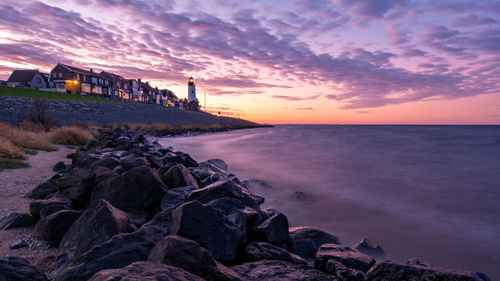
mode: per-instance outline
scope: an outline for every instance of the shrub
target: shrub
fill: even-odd
[[[57,121],[50,116],[49,107],[49,106],[46,100],[40,99],[39,98],[35,100],[34,104],[28,113],[27,120],[34,123],[39,124],[44,127],[45,131],[49,131],[50,129],[51,128],[57,126]]]
[[[43,132],[45,131],[45,127],[44,126],[40,124],[34,123],[25,119],[23,119],[18,125],[19,128],[26,131],[39,132]]]
[[[58,150],[50,141],[51,133],[47,132],[35,132],[27,131],[17,128],[5,123],[0,123],[0,136],[5,137],[3,138],[10,140],[14,144],[19,147],[39,150],[51,151]]]
[[[3,137],[0,137],[0,158],[17,159],[26,159],[26,156],[22,150],[17,147],[9,140]]]
[[[55,143],[61,144],[78,145],[84,145],[94,137],[88,130],[78,127],[74,126],[65,127],[59,128],[53,131],[51,140]]]

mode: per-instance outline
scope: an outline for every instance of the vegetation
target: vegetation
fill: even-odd
[[[121,127],[125,130],[146,131],[153,131],[157,132],[166,130],[170,130],[173,128],[170,124],[166,123],[159,124],[157,123],[146,124],[134,123],[123,123]]]
[[[6,169],[28,168],[30,167],[29,163],[23,162],[18,160],[10,159],[0,158],[0,171],[2,171]]]
[[[61,144],[78,145],[83,145],[90,141],[94,136],[91,131],[88,130],[81,127],[75,126],[70,126],[68,127],[64,127],[56,129],[52,133],[51,139],[53,143]]]
[[[67,100],[91,101],[108,102],[123,102],[119,100],[115,100],[104,98],[75,95],[65,93],[49,92],[41,91],[33,89],[23,88],[10,87],[6,86],[0,86],[0,96],[13,96],[17,97],[38,98],[44,99]]]
[[[0,123],[0,136],[10,141],[15,145],[21,148],[28,149],[40,150],[49,151],[54,151],[58,149],[51,142],[51,132],[46,132],[28,131],[18,127],[14,127],[8,124],[4,123]]]

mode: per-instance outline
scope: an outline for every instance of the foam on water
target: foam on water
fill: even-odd
[[[161,139],[160,143],[188,153],[199,161],[220,157],[228,163],[230,172],[235,173],[241,180],[256,179],[268,183],[272,188],[258,188],[258,192],[266,197],[265,207],[275,207],[287,214],[292,225],[308,225],[321,227],[338,234],[344,244],[351,244],[364,237],[381,244],[392,259],[403,261],[410,257],[417,257],[436,266],[452,267],[486,272],[493,279],[500,278],[500,146],[500,126],[339,126],[291,125],[181,138]],[[306,193],[305,199],[292,196],[297,191]]]

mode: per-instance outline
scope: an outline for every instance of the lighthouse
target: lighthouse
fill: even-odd
[[[188,87],[188,102],[192,102],[192,101],[196,102],[197,101],[196,97],[196,93],[194,81],[193,77],[191,77],[189,78]]]

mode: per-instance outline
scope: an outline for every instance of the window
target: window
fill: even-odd
[[[85,83],[87,79],[86,80],[86,75],[83,75],[83,79]]]
[[[78,81],[79,79],[80,81],[80,76],[78,72],[76,75]]]
[[[59,79],[60,78],[62,78],[62,73],[60,71],[58,74]]]
[[[36,83],[41,83],[41,79],[40,78],[36,78]]]
[[[52,77],[55,78],[56,78],[57,74],[54,72],[53,74],[52,72]]]

